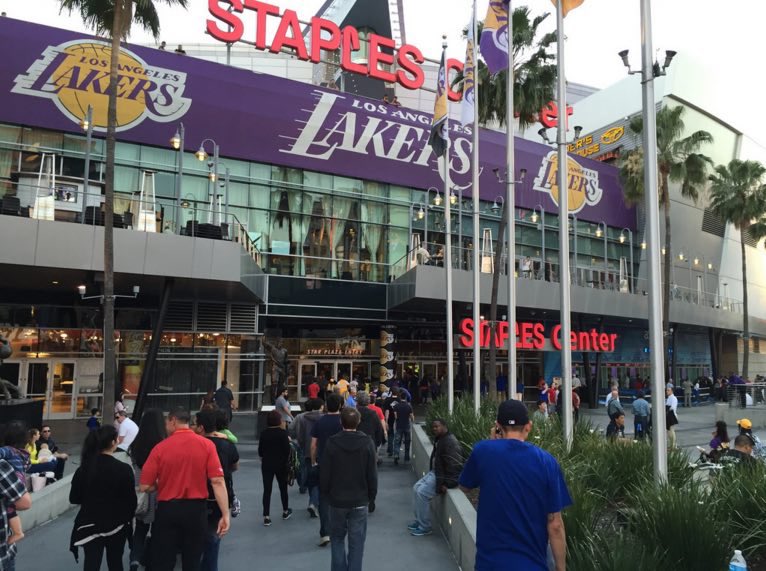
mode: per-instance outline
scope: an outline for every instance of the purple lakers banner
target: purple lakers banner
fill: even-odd
[[[202,140],[209,137],[219,142],[223,156],[417,188],[443,187],[438,160],[428,143],[432,115],[389,105],[367,98],[200,60],[179,54],[127,44],[120,54],[118,94],[118,138],[123,141],[166,147],[179,122],[185,123],[187,151],[194,151]],[[89,105],[94,108],[94,125],[97,131],[105,131],[110,47],[106,41],[71,32],[0,17],[0,47],[4,56],[0,61],[0,122],[76,133]],[[603,221],[612,226],[635,228],[635,211],[624,204],[616,168],[580,157],[569,157],[569,210],[585,220]],[[557,158],[553,148],[517,138],[515,168],[528,170],[526,181],[517,187],[517,205],[530,210],[540,204],[549,213],[557,209]],[[492,169],[505,170],[504,133],[482,130],[480,196],[489,202],[505,192]],[[471,196],[471,131],[456,122],[451,124],[449,160],[453,185]]]

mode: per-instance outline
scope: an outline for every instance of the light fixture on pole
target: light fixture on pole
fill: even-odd
[[[550,139],[547,133],[547,128],[544,127],[538,130],[538,135],[540,136],[544,143],[551,145],[555,145],[556,143]],[[575,142],[581,138],[583,127],[578,125],[579,126],[574,126],[574,137],[573,142]]]
[[[531,218],[533,224],[536,224],[538,219],[538,210],[539,210],[541,234],[541,263],[542,279],[546,280],[546,251],[545,228],[545,210],[541,204],[537,204],[533,210]]]
[[[654,84],[655,77],[663,75],[676,53],[668,50],[663,68],[653,63],[651,0],[640,0],[641,15],[642,65],[641,72],[631,70],[627,50],[618,53],[629,74],[641,73],[643,123],[644,181],[646,212],[646,237],[648,243],[649,307],[649,332],[653,413],[655,426],[661,427],[665,425],[665,403],[663,386],[666,374],[663,324],[662,315],[662,292],[660,258],[660,224],[658,178],[656,107]],[[654,473],[656,483],[663,484],[668,480],[667,445],[666,432],[662,429],[654,431],[653,443]]]
[[[417,221],[424,220],[424,242],[423,246],[428,250],[428,209],[426,204],[421,202],[410,204],[409,211],[409,227],[408,244],[412,242],[413,229],[412,222]],[[418,208],[417,212],[414,211],[417,206]]]
[[[608,229],[606,223],[602,221],[598,223],[596,232],[596,236],[600,238],[603,237],[603,244],[604,248],[603,252],[604,274],[604,287],[606,287],[607,275],[609,270],[608,261]],[[603,233],[601,228],[603,225]]]
[[[183,160],[185,141],[185,128],[183,123],[179,123],[178,129],[174,135],[170,140],[171,147],[178,152],[178,171],[176,175],[175,192],[176,204],[174,220],[176,229],[176,232],[180,233],[181,219],[181,202],[182,190],[183,168]]]
[[[82,300],[99,299],[102,304],[106,296],[102,294],[100,295],[87,295],[87,287],[84,285],[79,285],[77,288],[79,294]],[[133,293],[132,295],[127,295],[115,294],[109,297],[113,299],[122,298],[137,298],[140,292],[140,286],[134,285],[132,289]]]
[[[442,202],[442,198],[438,188],[434,187],[429,187],[426,192],[426,203],[429,204],[429,200],[431,191],[433,191],[435,195],[432,202],[430,203],[437,207],[441,206]]]
[[[625,233],[628,232],[629,244],[629,254],[630,268],[628,277],[630,286],[630,291],[633,292],[635,291],[634,276],[634,269],[633,236],[632,231],[628,228],[623,228],[620,233],[619,240],[622,245],[625,241]],[[644,245],[642,242],[642,248]]]
[[[490,208],[493,213],[497,215],[501,213],[505,202],[505,198],[501,195],[499,195],[494,198],[493,204]],[[501,202],[498,205],[498,199]]]
[[[209,175],[208,192],[209,195],[215,195],[215,182],[218,178],[218,167],[220,148],[216,141],[207,137],[201,142],[198,151],[194,154],[201,163],[207,160],[209,156],[205,146],[208,142],[212,145],[213,151],[212,169]]]
[[[85,115],[79,124],[86,133],[86,142],[85,159],[83,181],[82,203],[81,212],[81,223],[85,224],[85,215],[88,201],[89,191],[89,176],[92,140],[93,124],[93,108],[89,104]]]
[[[515,186],[523,184],[527,174],[527,170],[523,168],[518,170],[518,179],[506,169],[504,179],[500,174],[498,169],[492,169],[499,182],[506,185],[506,195],[504,203],[504,208],[507,219],[507,230],[508,268],[506,273],[508,298],[508,330],[511,334],[508,343],[508,372],[509,386],[514,387],[517,379],[517,359],[515,341],[516,321],[516,284],[515,267],[516,263],[515,246]],[[513,143],[509,140],[506,159],[509,166],[513,165],[512,147]],[[512,121],[508,121],[508,132],[512,131]],[[515,393],[515,391],[509,391],[509,395]],[[510,70],[507,75],[512,76]],[[508,70],[513,69],[512,64]],[[508,108],[514,108],[511,104]]]

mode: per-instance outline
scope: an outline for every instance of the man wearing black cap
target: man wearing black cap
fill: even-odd
[[[548,453],[526,441],[532,426],[525,406],[520,401],[510,400],[500,403],[496,423],[490,440],[479,441],[474,447],[460,477],[460,485],[463,490],[481,488],[477,517],[476,571],[497,571],[511,569],[547,571],[547,548],[550,543],[556,571],[565,571],[566,545],[565,531],[561,511],[572,503],[563,475],[556,459]]]

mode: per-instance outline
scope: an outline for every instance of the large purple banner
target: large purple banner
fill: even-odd
[[[220,143],[222,156],[311,170],[411,187],[443,189],[442,167],[427,144],[432,115],[360,97],[155,49],[126,45],[120,56],[118,120],[119,140],[165,147],[180,121],[185,125],[187,150],[194,151],[202,140],[210,137]],[[106,123],[109,47],[107,42],[65,30],[41,26],[8,18],[0,18],[0,48],[5,55],[0,60],[0,122],[80,133],[79,122],[92,105],[96,130],[103,131]],[[616,167],[579,157],[569,159],[569,206],[581,219],[635,229],[635,212],[624,203]],[[557,211],[556,156],[552,147],[516,138],[516,169],[527,169],[526,181],[517,187],[517,206],[530,209],[540,205],[548,212]],[[480,140],[480,196],[489,202],[505,192],[492,169],[505,170],[505,135],[499,132],[482,130]],[[450,168],[453,185],[471,196],[471,133],[456,123],[451,126]]]

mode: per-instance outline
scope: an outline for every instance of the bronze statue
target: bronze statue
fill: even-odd
[[[14,384],[4,379],[0,379],[0,391],[4,399],[8,400],[21,398],[21,394],[18,387]],[[11,356],[12,350],[10,342],[0,334],[0,363]]]
[[[273,364],[274,375],[272,379],[272,384],[276,384],[278,387],[282,387],[286,386],[288,367],[288,351],[282,345],[280,341],[277,346],[270,343],[264,338],[262,341],[264,349],[268,352],[270,358]]]

